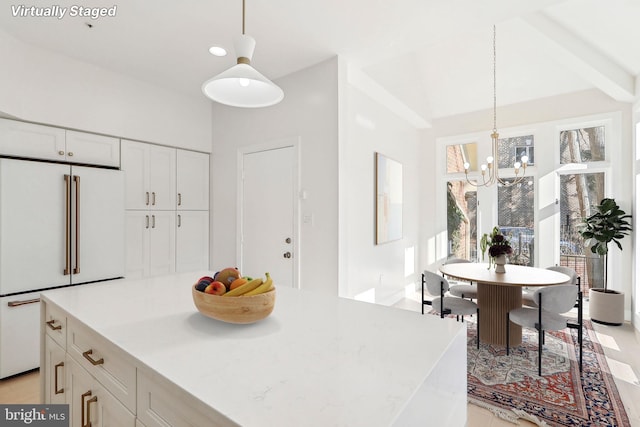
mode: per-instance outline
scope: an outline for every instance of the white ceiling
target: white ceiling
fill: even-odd
[[[246,0],[246,32],[258,41],[252,63],[263,75],[276,79],[337,55],[344,57],[349,65],[351,81],[413,119],[414,123],[427,125],[432,119],[493,107],[492,63],[492,24],[497,26],[497,105],[503,105],[596,87],[620,101],[634,101],[636,79],[640,72],[640,0]],[[201,97],[200,87],[204,81],[234,64],[232,38],[241,32],[242,0],[124,0],[93,0],[82,3],[75,0],[62,0],[45,4],[117,7],[117,17],[93,20],[79,17],[51,18],[14,17],[7,1],[0,14],[0,28],[22,41],[175,90]],[[208,48],[214,44],[225,46],[231,53],[223,59],[209,55]]]

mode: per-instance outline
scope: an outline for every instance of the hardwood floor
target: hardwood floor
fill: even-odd
[[[23,374],[5,379],[0,381],[0,402],[4,404],[34,404],[41,403],[40,392],[40,378],[38,369]]]
[[[632,427],[640,427],[640,356],[640,336],[629,323],[617,327],[594,324],[600,342],[604,348],[606,357],[627,412]],[[0,402],[5,404],[16,403],[40,403],[40,378],[38,370],[0,381]],[[468,405],[468,427],[498,427],[512,426],[514,425],[495,416],[488,410],[472,405]],[[421,310],[417,299],[408,298],[395,305],[395,307],[415,311]],[[520,426],[531,426],[535,425],[527,421],[520,420]]]

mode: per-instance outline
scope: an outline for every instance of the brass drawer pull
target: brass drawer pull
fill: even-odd
[[[47,325],[53,330],[60,330],[62,329],[62,325],[55,325],[53,324],[57,321],[54,319],[51,320],[46,322]]]
[[[8,302],[8,306],[11,307],[16,307],[40,302],[40,298],[33,298],[35,299],[24,300],[12,301]]]
[[[63,367],[64,367],[64,362],[60,362],[54,366],[54,382],[55,394],[60,394],[64,393],[64,387],[60,388],[58,386],[58,368]]]
[[[82,353],[83,357],[92,363],[92,365],[99,365],[104,363],[104,359],[102,358],[101,358],[98,360],[93,359],[90,355],[92,354],[92,349],[90,349]]]
[[[92,392],[89,390],[81,395],[81,421],[82,427],[92,427],[91,420],[91,415],[90,404],[96,402],[97,402],[97,396],[95,396],[85,402],[85,398],[91,396]],[[84,410],[86,405],[86,411]],[[86,412],[86,417],[84,416]]]
[[[145,204],[148,205],[149,205],[149,194],[150,194],[147,190],[146,195],[146,200]]]

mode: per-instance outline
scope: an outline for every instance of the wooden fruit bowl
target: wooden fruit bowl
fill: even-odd
[[[206,316],[229,323],[242,324],[247,324],[256,322],[265,318],[270,315],[273,310],[275,303],[275,289],[265,293],[249,296],[243,296],[227,297],[205,293],[197,290],[194,285],[192,288],[192,294],[195,305],[200,313]]]

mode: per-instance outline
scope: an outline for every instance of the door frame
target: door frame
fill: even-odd
[[[289,148],[293,148],[293,190],[292,195],[293,199],[292,203],[293,209],[293,243],[292,248],[293,258],[293,288],[300,289],[300,260],[302,252],[300,225],[299,215],[300,209],[300,172],[299,168],[300,162],[300,136],[267,141],[264,143],[245,146],[239,148],[237,154],[237,177],[236,181],[237,187],[237,206],[238,218],[236,226],[237,230],[236,235],[236,259],[238,260],[240,271],[242,271],[242,247],[244,210],[243,177],[243,160],[245,155],[278,149]]]

